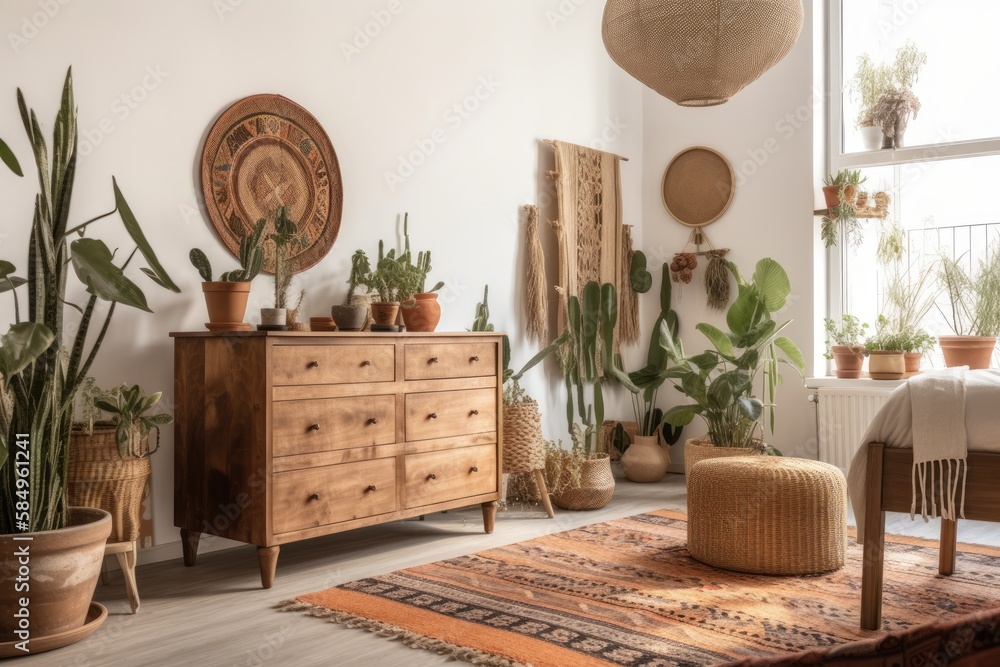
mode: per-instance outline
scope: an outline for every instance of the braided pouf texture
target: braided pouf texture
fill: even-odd
[[[827,463],[803,459],[764,456],[702,460],[688,470],[688,551],[693,558],[714,567],[758,574],[795,575],[825,572],[842,568],[845,560],[847,508],[846,481],[840,469]]]

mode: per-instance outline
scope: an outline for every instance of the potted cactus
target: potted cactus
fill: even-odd
[[[436,292],[444,286],[444,282],[439,282],[428,291],[425,287],[427,275],[431,268],[431,251],[418,251],[415,265],[411,265],[419,275],[419,280],[412,298],[402,304],[402,316],[407,330],[413,332],[430,332],[434,331],[441,318],[441,307],[438,301]],[[404,217],[404,251],[400,258],[410,263],[412,258],[408,230],[408,212]]]
[[[371,272],[370,262],[363,250],[357,250],[351,258],[351,269],[348,280],[349,289],[344,304],[331,306],[331,315],[338,329],[345,331],[360,331],[364,326],[367,319],[369,307],[366,296],[358,293],[358,287],[363,287],[362,282],[363,278]]]
[[[260,219],[248,235],[242,237],[240,247],[240,257],[241,268],[222,274],[217,282],[212,280],[212,268],[209,260],[202,250],[195,248],[190,251],[190,260],[204,281],[202,285],[210,320],[205,326],[211,331],[230,331],[249,330],[249,325],[243,322],[250,289],[250,281],[258,275],[263,265],[264,257],[261,241],[266,220]]]
[[[267,327],[284,327],[289,325],[287,314],[288,291],[291,284],[292,274],[289,261],[289,250],[295,246],[301,246],[305,243],[305,239],[299,235],[297,225],[290,219],[287,207],[282,205],[276,209],[273,222],[274,233],[267,237],[274,245],[274,287],[275,299],[273,308],[261,308],[261,324]],[[258,225],[264,222],[264,219],[258,221]]]

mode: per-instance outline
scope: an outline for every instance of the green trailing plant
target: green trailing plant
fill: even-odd
[[[832,345],[856,347],[861,346],[869,328],[868,323],[863,323],[855,316],[846,313],[842,317],[839,327],[836,321],[830,318],[824,318],[824,325],[827,336],[825,358],[833,360]]]
[[[172,422],[172,417],[166,413],[150,413],[161,397],[162,391],[146,395],[138,385],[128,386],[123,384],[96,398],[95,403],[96,408],[110,414],[115,425],[116,443],[120,454],[123,458],[144,456],[151,453],[141,445],[148,437],[151,430]]]
[[[158,285],[175,292],[180,291],[161,265],[113,177],[111,181],[116,206],[111,211],[71,227],[69,217],[77,160],[77,117],[73,94],[72,71],[67,71],[50,150],[34,112],[29,110],[20,89],[17,93],[19,112],[34,154],[40,191],[36,197],[28,255],[27,279],[18,279],[10,262],[0,264],[0,281],[15,298],[15,322],[0,340],[0,373],[4,378],[0,400],[0,486],[7,501],[0,508],[0,533],[50,530],[65,527],[68,517],[66,490],[74,399],[97,357],[118,304],[150,312],[143,292],[124,272],[138,252],[148,265],[140,271]],[[86,236],[95,222],[117,213],[135,247],[116,263],[114,254],[102,240]],[[72,272],[86,289],[86,301],[82,306],[67,299],[66,287]],[[27,317],[23,322],[15,285],[27,283]],[[64,326],[64,308],[78,312],[80,321]],[[98,314],[98,301],[110,304],[102,314]],[[9,456],[12,447],[27,456]],[[30,434],[26,440],[16,434]],[[10,167],[9,157],[2,159]]]
[[[718,447],[737,447],[762,448],[765,415],[769,431],[774,432],[775,390],[782,380],[778,363],[787,363],[801,376],[804,372],[804,358],[795,343],[787,337],[778,335],[792,322],[777,323],[771,315],[783,308],[791,291],[787,274],[774,259],[766,258],[759,261],[750,280],[745,280],[732,262],[729,267],[737,281],[738,295],[725,315],[729,333],[704,322],[696,327],[714,347],[694,356],[686,356],[680,341],[671,336],[666,322],[660,323],[661,341],[672,364],[663,373],[664,377],[691,400],[691,404],[670,408],[663,417],[672,426],[686,426],[698,415],[706,422],[713,444]],[[762,399],[754,395],[759,382]]]
[[[287,207],[279,206],[276,210],[274,216],[274,233],[268,237],[274,244],[275,248],[274,271],[275,297],[275,308],[287,308],[288,292],[291,284],[292,274],[289,264],[289,251],[296,246],[307,247],[307,240],[299,235],[297,225],[291,220]],[[258,225],[265,221],[260,220]]]
[[[854,246],[861,245],[863,228],[857,218],[854,202],[844,195],[848,186],[852,186],[857,193],[860,185],[866,182],[867,178],[862,176],[860,171],[844,169],[834,175],[827,175],[823,180],[823,184],[828,187],[835,186],[839,188],[838,195],[838,204],[828,210],[822,218],[821,225],[821,237],[828,248],[837,245],[841,234],[848,240],[849,245]]]
[[[222,274],[219,278],[219,282],[250,282],[259,274],[263,266],[264,258],[264,251],[260,244],[264,231],[266,220],[260,219],[250,231],[241,238],[239,257],[241,268]],[[189,252],[189,259],[200,275],[204,282],[212,282],[212,267],[208,258],[202,250],[195,248]]]
[[[1000,336],[1000,250],[995,243],[990,249],[986,259],[980,260],[977,273],[972,277],[962,266],[963,257],[953,258],[943,255],[938,262],[938,281],[946,297],[945,307],[937,304],[938,309],[955,335],[966,335],[992,337]]]

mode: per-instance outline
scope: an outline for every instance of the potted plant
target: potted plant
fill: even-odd
[[[852,379],[860,377],[865,356],[867,352],[862,340],[870,326],[866,323],[862,323],[853,315],[846,314],[842,316],[840,327],[833,319],[829,318],[824,319],[827,336],[825,358],[835,360],[836,370],[836,377]]]
[[[202,250],[195,248],[190,251],[189,258],[203,280],[202,287],[206,302],[210,322],[205,325],[211,331],[234,331],[245,330],[249,328],[243,321],[250,290],[250,281],[259,274],[264,262],[264,251],[260,244],[266,222],[262,218],[241,240],[239,257],[241,268],[222,274],[217,282],[212,280],[212,269],[209,259]]]
[[[881,148],[902,148],[904,144],[904,135],[910,116],[916,117],[921,107],[920,101],[912,90],[918,79],[921,68],[927,63],[927,55],[909,40],[904,46],[897,50],[894,64],[889,71],[891,77],[889,85],[880,93],[871,109],[871,120],[880,127],[884,136]]]
[[[882,147],[883,136],[882,129],[875,119],[874,110],[880,97],[892,87],[892,72],[886,64],[876,64],[869,54],[862,54],[858,60],[858,67],[855,75],[849,84],[849,91],[852,96],[856,94],[860,100],[860,111],[855,123],[860,132],[864,146],[867,150],[877,150]]]
[[[866,341],[866,348],[869,358],[869,376],[876,380],[895,380],[902,379],[905,373],[904,346],[904,338],[900,332],[892,331],[887,316],[879,315],[877,319],[874,335],[868,337]]]
[[[974,277],[970,276],[962,266],[961,258],[942,257],[939,262],[938,279],[947,298],[944,308],[938,305],[938,309],[955,336],[938,336],[947,367],[968,365],[970,369],[990,368],[997,337],[1000,333],[1000,248],[994,245],[990,250],[988,258],[980,261],[978,271]]]
[[[823,193],[827,208],[821,222],[821,235],[827,248],[836,245],[842,228],[844,235],[853,246],[861,241],[861,227],[857,219],[856,202],[861,185],[867,181],[867,177],[862,177],[860,171],[844,169],[835,175],[829,175],[824,178]]]
[[[397,257],[395,249],[384,253],[384,243],[380,240],[378,260],[374,268],[360,278],[361,284],[376,295],[379,300],[371,303],[371,310],[375,325],[381,327],[393,327],[396,321],[401,302],[410,299],[419,287],[421,278],[419,270],[409,260],[408,256]]]
[[[926,354],[934,349],[937,340],[925,330],[920,328],[909,327],[903,330],[900,335],[900,344],[904,352],[904,364],[906,373],[919,372],[922,360]]]
[[[287,317],[288,293],[291,283],[292,275],[289,262],[289,251],[295,245],[304,246],[305,238],[300,238],[296,224],[291,220],[287,207],[282,205],[276,209],[273,222],[274,233],[267,237],[274,245],[274,283],[275,295],[274,308],[261,308],[261,325],[272,327],[284,327],[291,324]],[[258,226],[266,222],[262,219],[257,222]]]
[[[761,421],[766,413],[769,431],[774,430],[775,388],[780,383],[779,363],[786,363],[801,375],[804,371],[804,358],[792,339],[779,335],[791,322],[776,324],[771,315],[784,307],[791,290],[786,272],[774,259],[764,258],[758,262],[751,280],[745,280],[735,265],[727,263],[738,284],[738,295],[726,313],[726,322],[731,332],[727,333],[710,324],[702,323],[696,327],[712,344],[714,348],[693,356],[685,356],[682,344],[665,333],[660,340],[672,364],[662,374],[693,402],[687,405],[673,407],[664,414],[664,421],[676,427],[688,425],[698,415],[708,425],[708,434],[701,438],[687,440],[685,447],[685,465],[688,470],[698,461],[706,457],[774,453],[778,452],[763,441],[764,427]],[[762,383],[762,399],[755,395],[757,381]]]
[[[160,264],[116,182],[112,180],[116,207],[110,212],[71,227],[69,217],[77,157],[77,117],[70,69],[66,76],[51,145],[51,155],[34,112],[30,112],[19,89],[18,106],[35,157],[41,189],[35,200],[27,278],[17,278],[12,263],[0,262],[0,280],[15,298],[15,322],[0,339],[0,392],[0,483],[5,501],[0,508],[0,547],[3,551],[4,593],[0,598],[0,636],[4,642],[21,641],[28,653],[47,648],[45,638],[70,632],[82,639],[81,629],[90,617],[95,628],[103,617],[91,603],[112,518],[104,510],[69,507],[67,488],[68,451],[73,415],[69,408],[100,349],[117,305],[149,311],[144,293],[123,271],[138,252],[147,262],[142,272],[163,288],[180,291]],[[18,567],[12,560],[17,549],[25,545],[20,539],[31,539],[30,642],[26,641],[16,615],[22,608],[12,586]],[[117,212],[136,249],[116,256],[102,240],[86,235],[98,220]],[[85,304],[77,306],[65,290],[72,272],[86,288]],[[22,320],[15,289],[26,284],[29,297],[27,319]],[[83,312],[78,324],[64,328],[63,310],[68,306]],[[12,156],[8,149],[0,152],[8,166]],[[25,475],[25,461],[30,462],[30,482]],[[98,331],[92,336],[91,325],[98,324]],[[98,310],[98,301],[111,304]]]
[[[414,267],[419,274],[419,280],[416,286],[416,290],[411,299],[401,304],[403,319],[407,330],[413,332],[430,332],[434,331],[441,318],[441,309],[436,292],[444,286],[444,282],[438,282],[431,290],[426,290],[426,277],[431,268],[431,251],[419,251],[417,255],[417,259]],[[410,262],[412,257],[408,232],[408,212],[404,216],[404,251],[400,258]]]
[[[363,250],[356,250],[351,259],[351,268],[348,280],[349,287],[344,304],[331,306],[331,315],[338,329],[345,331],[359,331],[364,328],[369,310],[367,299],[357,293],[358,288],[362,286],[363,279],[371,272],[370,262]],[[358,298],[363,302],[357,303]]]

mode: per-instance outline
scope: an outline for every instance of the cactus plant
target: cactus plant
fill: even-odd
[[[219,279],[220,282],[249,282],[258,275],[263,266],[264,252],[261,246],[261,240],[266,222],[263,218],[257,222],[249,235],[244,235],[241,240],[239,257],[242,268],[222,274]],[[198,271],[204,282],[212,282],[212,268],[210,262],[204,252],[196,247],[189,252],[189,259]]]

